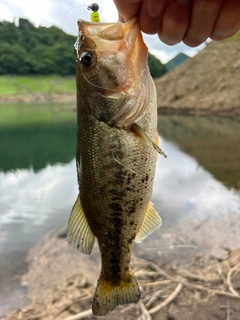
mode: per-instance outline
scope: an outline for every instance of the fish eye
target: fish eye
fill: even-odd
[[[94,60],[94,55],[90,52],[85,52],[81,53],[81,54],[79,59],[83,66],[83,67],[87,68],[91,66],[94,62],[95,58]]]

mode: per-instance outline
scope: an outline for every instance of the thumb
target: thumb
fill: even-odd
[[[114,2],[117,8],[119,15],[119,20],[122,22],[126,22],[130,19],[135,15],[139,13],[141,7],[143,2],[143,0],[114,0]]]

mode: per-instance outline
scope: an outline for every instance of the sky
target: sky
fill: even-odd
[[[62,29],[68,33],[77,36],[77,27],[76,20],[82,18],[80,19],[90,20],[90,12],[86,7],[95,1],[83,0],[66,0],[68,1],[55,0],[0,0],[0,20],[13,21],[18,21],[18,18],[26,18],[36,26],[42,25],[43,26],[47,26],[55,25]],[[174,46],[169,46],[162,43],[156,35],[144,35],[144,39],[148,47],[150,52],[160,59],[164,63],[170,60],[180,52],[184,52],[190,56],[194,55],[202,49],[205,45],[202,45],[196,48],[191,48],[181,43]],[[99,5],[99,13],[102,22],[113,22],[118,20],[118,13],[112,0],[95,0]]]

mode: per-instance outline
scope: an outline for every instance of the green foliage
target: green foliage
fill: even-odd
[[[48,164],[60,163],[67,163],[73,159],[75,154],[76,140],[76,126],[75,122],[57,122],[37,124],[30,124],[26,126],[14,126],[0,127],[1,166],[0,170],[5,172],[21,168],[28,168],[32,167],[35,172],[43,168]]]
[[[4,21],[0,22],[0,75],[6,74],[31,75],[49,74],[70,75],[75,75],[75,67],[73,55],[73,46],[76,38],[63,32],[62,30],[54,26],[49,28],[43,27],[36,28],[33,24],[26,19],[20,18],[18,27],[13,23]]]
[[[183,53],[180,53],[177,55],[165,65],[168,71],[172,70],[189,58],[189,56]]]
[[[12,23],[5,21],[0,21],[0,40],[1,46],[6,43],[9,44],[14,44],[18,42],[19,36],[19,32],[14,23]]]
[[[150,53],[148,53],[148,63],[151,75],[153,78],[157,78],[162,76],[163,75],[168,72],[167,68],[153,55]]]
[[[30,69],[29,60],[27,53],[27,52],[24,48],[17,44],[15,44],[11,45],[5,42],[0,47],[0,74],[28,74]],[[16,52],[13,55],[12,52]]]

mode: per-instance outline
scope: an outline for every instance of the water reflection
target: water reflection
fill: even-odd
[[[61,227],[67,221],[68,217],[69,211],[75,200],[77,193],[76,171],[75,166],[75,160],[73,160],[65,165],[62,164],[48,165],[43,169],[37,172],[32,169],[14,170],[4,173],[0,171],[0,206],[1,210],[0,215],[0,227],[1,229],[10,224],[16,224],[19,226],[14,230],[15,238],[9,236],[8,243],[8,247],[16,238],[19,245],[19,240],[23,237],[29,238],[26,234],[30,232],[35,228],[41,225],[44,225],[42,233],[49,229]],[[211,174],[201,167],[195,159],[181,151],[175,144],[160,137],[161,146],[167,155],[167,159],[159,156],[157,166],[153,195],[153,201],[164,220],[164,224],[169,224],[173,225],[193,214],[195,215],[208,216],[209,214],[234,212],[239,211],[239,201],[238,196],[215,179]],[[36,235],[32,241],[33,245],[39,235],[34,232]],[[172,211],[172,219],[169,218]],[[15,233],[19,230],[19,235]],[[4,233],[0,235],[3,237]]]
[[[71,208],[76,198],[77,192],[75,161],[73,160],[66,165],[60,164],[50,165],[35,173],[33,169],[25,170],[17,170],[5,173],[0,173],[0,233],[1,237],[0,246],[1,257],[0,268],[2,271],[8,264],[15,265],[14,271],[23,266],[24,256],[29,248],[33,246],[48,230],[60,228],[66,224],[68,219]],[[153,201],[157,210],[163,218],[163,225],[160,231],[152,235],[158,237],[168,228],[178,224],[182,221],[197,215],[202,219],[209,215],[232,212],[240,212],[239,199],[237,195],[232,192],[212,177],[212,175],[202,168],[195,159],[185,154],[174,144],[160,137],[162,149],[167,153],[168,158],[159,157],[157,164],[157,169],[153,195]],[[0,280],[2,289],[7,280],[12,277],[11,271],[6,269]],[[22,257],[15,260],[16,254],[22,253]],[[5,295],[4,288],[1,293]]]
[[[67,163],[74,157],[76,142],[76,125],[74,120],[69,122],[55,122],[39,124],[19,126],[12,126],[0,127],[0,170],[7,172],[7,171],[22,168],[28,168],[32,167],[34,171],[44,168],[48,163],[53,164],[58,162]]]
[[[236,189],[240,189],[240,124],[239,119],[234,119],[219,117],[201,117],[174,115],[165,116],[161,115],[158,118],[158,125],[159,133],[168,140],[173,141],[180,146],[181,150],[194,157],[205,169],[213,174],[216,179],[228,186]]]
[[[226,188],[223,184],[219,182],[196,161],[193,157],[189,156],[183,152],[173,143],[160,138],[161,147],[169,158],[158,157],[157,168],[155,180],[152,200],[163,219],[163,228],[166,226],[172,226],[192,216],[198,216],[204,219],[210,215],[228,214],[230,212],[240,212],[240,205],[238,195],[232,191]]]
[[[73,122],[67,123],[56,123],[23,127],[7,127],[0,129],[0,146],[1,150],[0,159],[0,210],[0,314],[6,311],[11,297],[11,306],[18,306],[19,302],[20,290],[19,280],[12,277],[26,270],[25,256],[29,248],[36,244],[41,237],[49,230],[62,228],[67,222],[71,208],[76,198],[77,190],[76,171],[74,158],[76,138],[76,128]],[[237,233],[240,225],[230,218],[231,213],[240,214],[239,196],[224,185],[220,181],[227,185],[237,187],[240,180],[240,150],[239,146],[240,125],[231,120],[223,120],[202,118],[174,116],[164,117],[160,116],[159,127],[161,134],[164,138],[160,138],[161,147],[168,156],[167,160],[159,155],[152,201],[163,220],[163,226],[142,244],[147,247],[149,242],[155,239],[164,239],[164,233],[172,227],[181,226],[184,221],[189,222],[189,229],[183,229],[186,235],[199,232],[190,223],[192,218],[198,217],[198,224],[211,217],[225,216],[215,238],[217,244],[222,240],[227,247],[229,241],[238,241]],[[214,219],[208,232],[217,229],[218,220]],[[228,234],[230,226],[233,222],[236,233]],[[175,141],[181,149],[175,144],[168,140]],[[157,253],[159,250],[159,243],[157,242]],[[227,237],[222,237],[224,231]],[[213,245],[210,241],[209,246]]]
[[[48,165],[43,169],[36,173],[32,169],[11,171],[6,173],[0,173],[0,206],[1,210],[0,217],[0,222],[1,228],[9,224],[17,224],[19,229],[21,224],[23,226],[17,239],[21,238],[22,233],[26,233],[31,232],[32,228],[49,223],[51,220],[51,225],[45,227],[48,229],[59,227],[64,220],[60,215],[64,213],[67,216],[69,209],[72,205],[76,197],[77,189],[75,171],[75,161],[73,160],[66,165],[61,164],[57,164],[53,166]]]
[[[22,290],[20,290],[19,278],[15,276],[26,271],[26,264],[25,259],[28,249],[35,245],[46,232],[53,229],[57,230],[66,225],[72,206],[76,198],[77,192],[77,186],[75,170],[75,160],[65,165],[61,164],[49,165],[36,173],[32,169],[16,170],[5,173],[0,172],[0,279],[0,314],[3,314],[8,308],[8,298],[11,298],[11,307],[18,306],[22,303]]]

